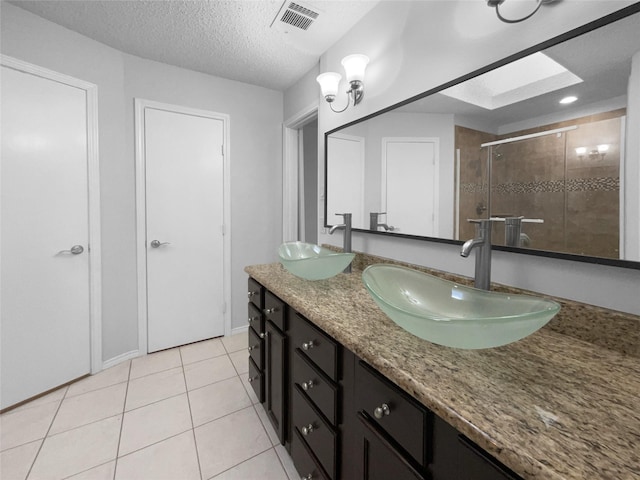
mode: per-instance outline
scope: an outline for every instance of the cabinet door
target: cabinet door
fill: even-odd
[[[360,412],[358,416],[362,434],[358,454],[361,468],[357,478],[364,480],[424,480],[424,476],[400,453],[387,441],[386,436],[375,424]]]
[[[269,418],[275,429],[283,446],[285,442],[285,426],[286,418],[285,414],[287,406],[285,365],[286,351],[286,337],[271,321],[267,321],[265,325],[265,345],[266,349],[265,356],[265,409]]]

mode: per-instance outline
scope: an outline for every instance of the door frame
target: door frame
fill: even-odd
[[[303,218],[304,208],[301,204],[301,196],[304,192],[303,181],[304,170],[302,150],[302,134],[301,127],[317,118],[319,105],[317,101],[304,108],[296,114],[283,122],[283,162],[282,166],[283,178],[283,193],[282,212],[283,224],[282,241],[298,240],[304,237],[304,222]]]
[[[145,133],[144,110],[150,108],[219,120],[223,122],[223,225],[220,226],[223,237],[223,307],[224,335],[231,335],[231,266],[230,253],[231,249],[230,170],[230,116],[226,114],[138,98],[134,98],[135,114],[134,118],[135,128],[135,167],[136,189],[136,231],[138,306],[138,355],[144,355],[148,354],[148,337],[147,280],[146,215],[146,160],[144,144]]]
[[[0,60],[2,66],[26,73],[83,90],[86,94],[87,130],[87,170],[88,234],[89,242],[87,250],[89,258],[88,266],[89,272],[89,286],[90,374],[99,373],[103,369],[102,348],[102,295],[101,248],[100,183],[98,112],[98,88],[95,84],[2,54]]]

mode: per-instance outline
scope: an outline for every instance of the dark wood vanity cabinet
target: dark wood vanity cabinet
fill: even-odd
[[[519,480],[518,476],[370,366],[344,347],[254,280],[249,279],[249,379],[280,439],[290,453],[296,468],[304,480]]]

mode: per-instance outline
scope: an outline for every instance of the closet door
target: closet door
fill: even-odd
[[[3,409],[90,372],[90,324],[88,166],[87,92],[80,88],[2,65],[1,94],[2,138],[1,189],[2,196],[1,215],[1,400]]]

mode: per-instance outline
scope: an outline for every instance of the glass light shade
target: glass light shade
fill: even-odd
[[[579,147],[575,149],[577,155],[585,155],[587,151],[587,148],[585,147]]]
[[[369,62],[369,58],[365,55],[357,54],[352,54],[354,55],[349,55],[343,58],[341,63],[345,69],[347,82],[357,81],[364,82],[364,75],[366,67]]]
[[[609,145],[607,144],[602,144],[597,146],[598,153],[606,153],[609,149]]]
[[[331,72],[328,72],[318,75],[316,79],[320,85],[323,97],[331,96],[334,97],[337,95],[339,83],[342,77],[339,73]]]

